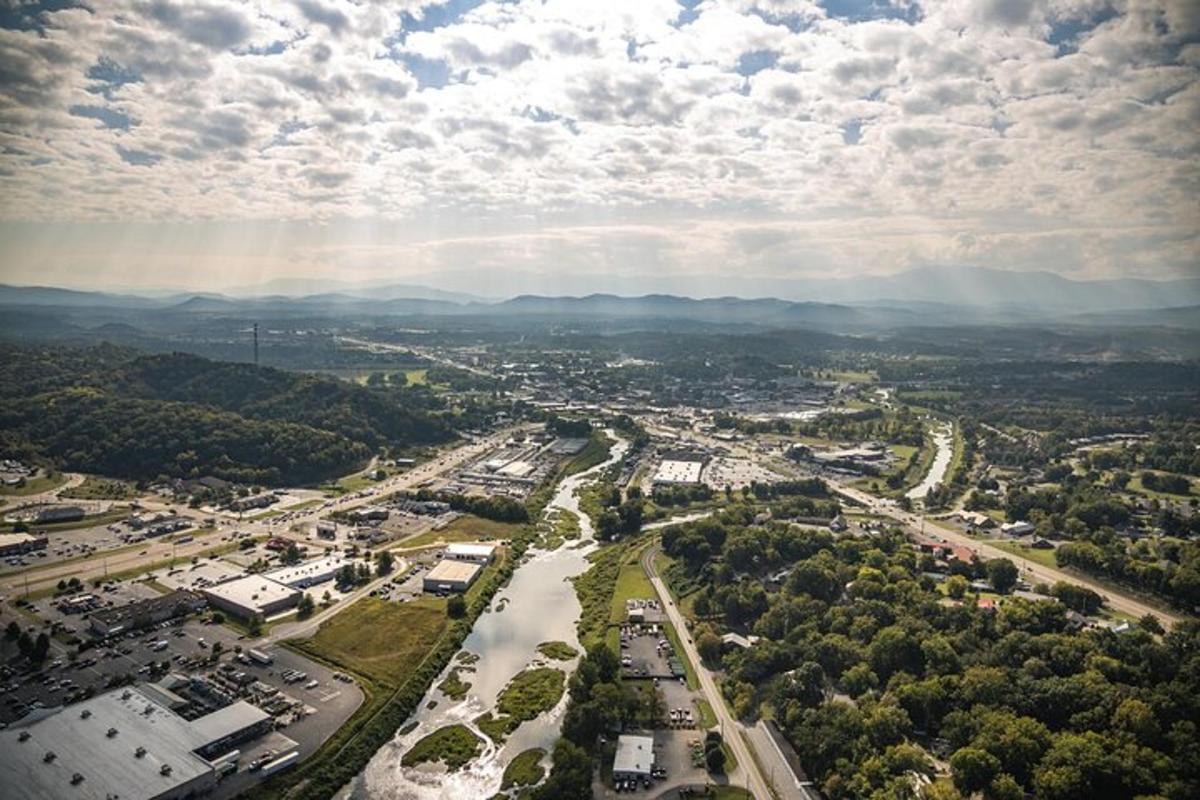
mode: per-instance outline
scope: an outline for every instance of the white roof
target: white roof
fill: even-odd
[[[653,736],[621,735],[618,739],[617,748],[614,760],[613,773],[649,775],[654,764],[653,745]]]
[[[5,797],[35,800],[58,800],[67,796],[75,800],[105,800],[117,795],[123,800],[139,800],[156,797],[213,770],[209,764],[192,752],[207,743],[199,739],[192,723],[158,705],[136,688],[113,690],[65,708],[28,725],[16,726],[0,732],[0,786],[5,787]],[[84,779],[72,787],[72,776],[77,773]],[[135,757],[137,747],[146,748],[143,757]],[[171,767],[169,776],[160,773],[164,764]],[[44,760],[50,751],[56,755],[49,763]],[[19,739],[25,731],[30,735],[24,742]],[[111,727],[118,732],[112,737],[107,735]]]
[[[341,557],[331,556],[285,567],[264,573],[263,576],[279,583],[289,585],[307,579],[312,579],[323,576],[331,576],[339,570],[346,562]]]
[[[17,545],[35,541],[40,538],[27,533],[0,533],[0,546],[4,547]]]
[[[238,701],[197,719],[191,723],[196,739],[202,742],[201,746],[209,745],[246,728],[270,718],[270,714],[245,701]]]
[[[249,575],[224,583],[203,589],[203,593],[249,609],[260,609],[294,595],[299,596],[299,591],[262,575]]]
[[[444,561],[438,563],[425,577],[424,581],[465,582],[470,582],[481,569],[479,564],[463,561]]]
[[[699,483],[703,466],[703,462],[697,461],[663,460],[653,479],[657,483]]]
[[[497,546],[495,543],[474,543],[460,542],[458,543],[452,543],[447,546],[446,551],[449,555],[479,557],[490,557],[494,552]]]

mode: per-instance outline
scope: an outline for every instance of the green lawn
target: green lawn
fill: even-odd
[[[618,624],[626,620],[626,601],[630,599],[653,599],[657,597],[653,586],[641,566],[640,559],[644,547],[630,549],[623,558],[612,598],[609,621]]]
[[[409,602],[398,603],[367,597],[323,623],[314,637],[293,643],[299,649],[338,664],[388,686],[399,686],[435,646],[447,628],[446,601],[441,598],[423,596]]]
[[[1012,542],[1002,541],[984,540],[990,545],[1013,555],[1050,568],[1058,568],[1055,550],[1050,549],[1046,550],[1036,549]]]
[[[443,543],[489,540],[510,540],[521,530],[520,524],[493,521],[470,515],[464,515],[439,530],[432,530],[400,542],[406,548],[418,548]]]
[[[407,385],[414,386],[427,384],[427,369],[412,369],[404,372]]]

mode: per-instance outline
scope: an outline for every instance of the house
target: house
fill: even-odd
[[[1036,531],[1036,526],[1027,521],[1014,521],[1016,522],[1007,523],[1001,526],[1000,530],[1002,534],[1007,536],[1016,537],[1032,534]]]

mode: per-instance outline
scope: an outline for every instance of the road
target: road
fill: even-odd
[[[646,548],[642,556],[642,566],[657,594],[662,607],[678,633],[678,637],[687,657],[694,666],[702,691],[717,717],[724,735],[724,740],[732,750],[745,779],[746,787],[757,800],[768,800],[776,795],[770,790],[744,738],[745,727],[729,713],[718,686],[710,671],[705,668],[691,639],[683,617],[666,586],[658,576],[653,562],[657,547],[653,546]]]
[[[941,538],[950,544],[968,547],[983,559],[1004,558],[1012,560],[1021,570],[1023,577],[1031,582],[1044,582],[1052,584],[1057,581],[1064,581],[1085,587],[1107,598],[1108,605],[1116,611],[1138,618],[1148,614],[1156,617],[1168,629],[1183,619],[1171,612],[1150,606],[1128,595],[1116,592],[1110,587],[1100,585],[1076,574],[1072,574],[1025,559],[975,539],[913,512],[907,512],[867,493],[832,481],[827,481],[830,490],[865,507],[870,512],[889,517],[905,525],[912,531],[923,530],[926,536]]]
[[[414,488],[425,481],[438,477],[495,446],[516,432],[534,426],[522,425],[503,429],[476,441],[459,446],[408,471],[373,484],[368,492],[357,492],[318,506],[293,512],[285,523],[276,518],[257,520],[238,520],[236,515],[214,515],[192,510],[178,512],[192,517],[217,516],[222,526],[207,532],[185,532],[181,535],[193,535],[193,541],[178,546],[166,541],[152,541],[95,554],[88,558],[48,564],[5,574],[0,580],[0,595],[8,596],[47,589],[61,580],[75,577],[85,582],[102,577],[176,559],[186,561],[209,549],[227,543],[220,541],[235,529],[256,536],[282,536],[303,543],[306,536],[296,531],[299,527],[332,513],[372,502],[376,498],[397,491]],[[144,509],[159,505],[143,502]]]
[[[862,506],[871,513],[889,518],[905,527],[911,533],[922,532],[940,537],[948,543],[968,547],[984,559],[1008,558],[1020,567],[1023,577],[1032,582],[1052,583],[1062,581],[1085,587],[1105,597],[1109,606],[1116,611],[1138,618],[1149,614],[1157,618],[1165,628],[1171,628],[1184,618],[1172,612],[1151,606],[1129,595],[1074,574],[1028,560],[970,537],[963,533],[939,524],[914,512],[907,512],[890,502],[828,478],[822,478],[831,491]],[[735,456],[761,461],[764,456],[739,444],[717,440],[689,431],[688,436],[705,445],[724,448]],[[795,466],[775,460],[770,466],[774,470],[797,477],[815,477],[810,473],[798,474]]]

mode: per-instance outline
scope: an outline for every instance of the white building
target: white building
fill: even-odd
[[[1015,522],[1007,523],[1001,526],[1001,533],[1008,536],[1021,536],[1034,533],[1037,527],[1028,521],[1017,521]]]
[[[703,461],[666,459],[661,463],[653,478],[654,485],[692,485],[700,483],[703,466]]]
[[[654,741],[652,736],[630,735],[621,735],[618,739],[616,752],[613,765],[613,780],[632,780],[650,777],[654,764]]]
[[[337,556],[331,556],[285,567],[264,573],[264,577],[286,586],[301,589],[334,579],[338,571],[346,564],[345,560]]]
[[[467,561],[443,560],[427,573],[423,580],[423,587],[425,592],[437,593],[452,592],[465,592],[478,577],[483,568],[480,564]]]
[[[5,800],[112,800],[172,800],[204,794],[217,784],[216,759],[242,742],[257,737],[272,726],[270,715],[243,701],[192,721],[184,719],[157,702],[158,693],[135,688],[116,689],[50,713],[35,720],[25,719],[0,732],[0,786]]]
[[[492,563],[497,547],[496,543],[465,543],[450,543],[445,550],[445,558],[453,560],[466,561],[482,564]]]
[[[229,612],[239,617],[247,619],[257,616],[265,619],[294,606],[298,603],[302,593],[296,589],[261,575],[248,575],[225,583],[203,589],[202,593],[206,596],[212,606]]]

